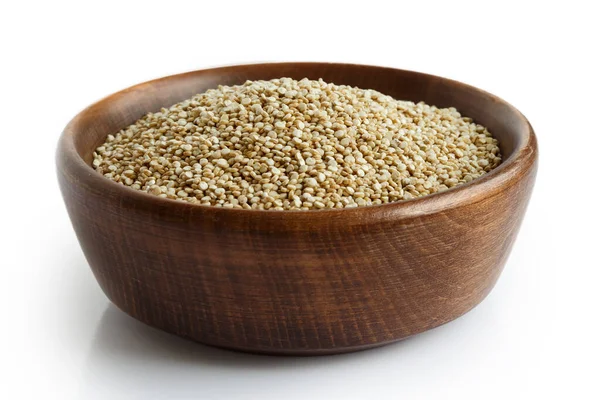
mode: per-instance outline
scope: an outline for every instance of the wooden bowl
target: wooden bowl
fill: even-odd
[[[59,182],[72,224],[88,261],[103,291],[116,306],[135,318],[157,328],[209,345],[245,351],[278,354],[327,354],[353,351],[388,344],[446,323],[469,311],[489,293],[499,276],[519,229],[534,183],[537,164],[537,146],[533,130],[523,115],[503,100],[466,84],[420,73],[374,66],[319,63],[285,63],[235,66],[190,72],[140,84],[112,95],[86,108],[67,125],[58,145],[57,160]],[[448,191],[409,201],[352,209],[309,211],[259,211],[206,207],[152,196],[108,180],[91,169],[92,151],[106,139],[150,111],[155,111],[221,84],[240,84],[245,81],[280,77],[322,79],[335,83],[375,89],[396,98],[429,103],[441,107],[455,106],[461,113],[488,127],[499,141],[504,161],[498,168],[483,177]]]

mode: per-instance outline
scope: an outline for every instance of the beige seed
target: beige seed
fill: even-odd
[[[228,168],[229,166],[229,164],[227,160],[222,158],[220,160],[219,158],[216,162],[217,165],[222,168]]]
[[[316,179],[312,178],[309,178],[305,180],[306,185],[310,187],[318,187],[318,183]]]

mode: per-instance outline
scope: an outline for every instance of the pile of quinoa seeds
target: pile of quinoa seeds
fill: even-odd
[[[497,142],[485,128],[460,115],[454,108],[439,108],[422,103],[399,101],[375,91],[336,85],[319,80],[281,78],[268,81],[249,81],[239,86],[221,86],[157,112],[148,114],[133,124],[107,139],[94,153],[93,167],[107,178],[135,189],[165,198],[182,200],[200,205],[233,208],[281,210],[305,210],[367,206],[406,200],[439,192],[470,181],[500,165],[501,157]]]

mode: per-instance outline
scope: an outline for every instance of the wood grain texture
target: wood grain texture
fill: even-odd
[[[537,164],[536,138],[528,122],[516,109],[495,96],[465,84],[425,74],[387,68],[356,65],[317,63],[287,63],[236,66],[191,72],[144,83],[105,98],[81,112],[66,126],[57,149],[57,169],[60,186],[75,232],[97,280],[109,299],[126,313],[154,327],[210,345],[247,351],[277,354],[323,354],[347,352],[377,346],[402,339],[453,320],[477,305],[491,290],[499,276],[519,229],[533,186]],[[375,89],[399,99],[425,102],[442,107],[452,106],[484,125],[498,138],[504,159],[502,165],[482,178],[448,191],[413,200],[356,209],[305,211],[264,211],[219,209],[155,197],[112,182],[91,169],[92,151],[106,138],[146,114],[222,84],[241,84],[246,80],[284,77],[317,79]]]

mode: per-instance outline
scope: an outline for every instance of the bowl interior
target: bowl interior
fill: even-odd
[[[321,78],[329,82],[376,90],[401,100],[420,101],[440,107],[454,107],[464,115],[487,127],[498,140],[504,163],[524,144],[530,131],[527,121],[514,107],[489,93],[459,82],[416,72],[380,67],[346,64],[305,63],[244,65],[197,71],[168,77],[135,86],[110,96],[93,105],[84,112],[86,116],[78,121],[74,142],[77,153],[87,164],[91,164],[94,149],[102,143],[109,134],[114,134],[149,112],[155,112],[197,94],[220,85],[242,84],[247,80],[271,79],[283,77],[316,79]]]

